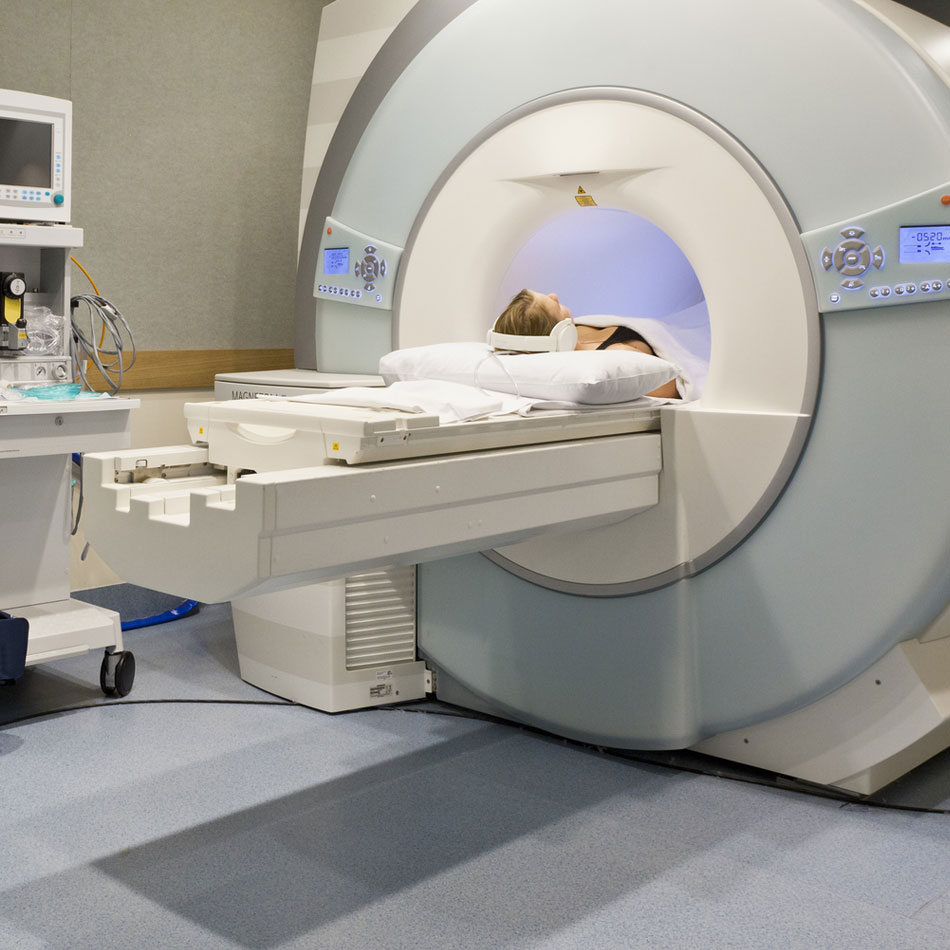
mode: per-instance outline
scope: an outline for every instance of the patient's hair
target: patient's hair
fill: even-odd
[[[522,289],[513,298],[495,322],[493,330],[500,333],[528,336],[547,336],[558,322],[537,300],[536,294],[527,289]]]

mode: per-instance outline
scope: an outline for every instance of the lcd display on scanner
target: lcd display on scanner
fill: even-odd
[[[899,260],[903,263],[950,263],[950,226],[911,226],[899,228]]]
[[[343,247],[341,248],[325,248],[324,253],[323,272],[327,275],[340,275],[349,273],[349,247]]]

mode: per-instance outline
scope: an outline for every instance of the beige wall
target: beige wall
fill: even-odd
[[[72,99],[74,112],[73,223],[85,230],[84,248],[75,253],[102,291],[127,316],[141,350],[291,347],[301,172],[313,66],[322,0],[2,0],[3,23],[22,25],[0,55],[0,86]]]

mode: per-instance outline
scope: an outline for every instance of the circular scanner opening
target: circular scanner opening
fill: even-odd
[[[709,363],[711,339],[708,310],[700,282],[687,257],[666,232],[642,216],[629,211],[600,207],[579,207],[544,223],[515,253],[499,286],[492,311],[500,314],[513,295],[525,287],[544,293],[555,292],[581,323],[584,315],[611,315],[658,320],[666,325],[676,340],[705,364]]]
[[[587,596],[616,596],[641,593],[697,573],[724,557],[765,518],[791,474],[804,444],[817,389],[820,337],[813,285],[795,222],[774,183],[749,153],[722,128],[680,104],[638,90],[577,90],[530,102],[472,140],[433,187],[412,227],[396,293],[394,345],[403,347],[484,339],[485,329],[521,287],[557,293],[576,316],[601,316],[600,326],[650,320],[675,335],[689,356],[715,355],[699,399],[670,407],[662,415],[662,462],[655,505],[615,524],[526,540],[489,554],[501,567],[542,586]],[[578,207],[579,186],[596,205]]]

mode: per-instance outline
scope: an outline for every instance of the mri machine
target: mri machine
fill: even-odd
[[[557,291],[576,313],[641,313],[675,323],[685,311],[708,340],[709,372],[701,398],[680,404],[441,425],[432,416],[257,398],[187,406],[193,445],[87,456],[87,534],[129,581],[207,601],[232,599],[243,677],[280,694],[332,711],[435,694],[441,699],[607,747],[695,750],[866,794],[950,745],[950,86],[950,30],[884,0],[670,0],[420,0],[384,46],[351,98],[318,176],[302,241],[296,297],[296,369],[281,392],[375,382],[379,358],[393,349],[480,339],[505,298],[522,285]],[[654,231],[676,254],[648,249]]]

